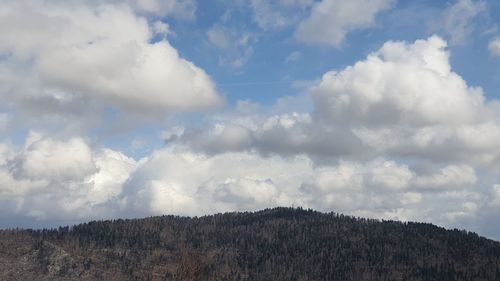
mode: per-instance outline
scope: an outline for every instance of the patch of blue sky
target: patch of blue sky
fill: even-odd
[[[374,27],[350,32],[339,48],[303,44],[294,39],[295,26],[291,25],[287,27],[262,31],[253,20],[251,9],[247,6],[228,5],[222,1],[202,1],[198,2],[197,17],[195,21],[167,21],[176,33],[168,38],[185,58],[194,62],[207,71],[215,81],[230,105],[234,105],[239,100],[249,99],[265,105],[273,104],[278,97],[295,94],[296,90],[291,86],[294,81],[312,80],[320,78],[325,72],[334,69],[342,69],[362,59],[389,40],[409,42],[436,34],[448,38],[443,30],[433,28],[433,22],[440,18],[444,10],[455,2],[423,0],[419,1],[400,0],[393,9],[380,13],[377,17],[377,23]],[[482,87],[488,97],[500,97],[496,90],[500,84],[498,59],[492,58],[487,49],[489,41],[498,33],[497,26],[500,16],[500,2],[487,0],[488,12],[473,18],[471,24],[473,30],[464,43],[456,45],[450,44],[451,60],[453,69],[472,85]],[[238,32],[252,32],[257,38],[250,46],[252,50],[251,57],[240,67],[236,68],[219,63],[227,51],[216,48],[208,41],[206,33],[215,23],[230,27]],[[294,52],[300,53],[300,58],[295,61],[286,63],[286,58]],[[229,9],[232,15],[227,17]]]

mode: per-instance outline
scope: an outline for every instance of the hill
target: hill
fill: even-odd
[[[327,214],[309,210],[286,208],[275,208],[252,213],[228,213],[194,218],[171,216],[166,216],[127,220],[95,221],[74,226],[48,230],[0,230],[0,280],[278,280],[408,280],[444,281],[449,280],[500,280],[500,243],[481,237],[474,233],[457,230],[448,230],[430,224],[418,223],[407,223],[356,218],[333,213]]]

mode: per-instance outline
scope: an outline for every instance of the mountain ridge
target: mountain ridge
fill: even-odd
[[[253,212],[235,212],[195,217],[185,217],[169,215],[135,219],[121,219],[89,222],[69,227],[35,230],[0,230],[0,280],[131,280],[441,280],[500,280],[500,243],[464,230],[450,230],[427,223],[394,221],[358,218],[335,213],[322,213],[309,209],[280,207]]]

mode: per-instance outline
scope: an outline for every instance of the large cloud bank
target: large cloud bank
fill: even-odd
[[[500,209],[500,102],[485,98],[481,88],[469,84],[452,69],[446,41],[437,36],[413,42],[389,41],[366,57],[344,68],[328,71],[312,83],[304,96],[282,98],[270,109],[242,100],[237,106],[206,117],[202,126],[164,126],[163,139],[166,145],[135,159],[118,146],[106,145],[98,131],[112,132],[117,113],[125,127],[139,118],[154,122],[177,112],[201,112],[221,105],[224,101],[207,71],[185,58],[170,44],[169,18],[189,22],[195,20],[196,3],[190,0],[70,1],[6,0],[0,8],[0,119],[0,218],[4,226],[29,225],[34,222],[53,225],[105,218],[133,217],[163,214],[200,215],[231,210],[252,210],[276,206],[299,206],[379,218],[428,221],[448,226],[467,227],[491,236],[500,237],[495,225]],[[295,1],[283,0],[272,4],[251,0],[255,15],[254,21],[263,30],[284,28],[297,21],[295,38],[306,43],[340,46],[349,32],[375,26],[376,15],[392,7],[396,1]],[[214,25],[205,35],[213,45],[226,50],[251,50],[246,41],[232,46],[231,38],[241,38],[221,25]],[[310,8],[310,15],[304,19],[287,17],[286,13],[273,15],[275,7]],[[311,110],[293,111],[288,103],[304,101],[311,103]],[[332,14],[360,10],[364,13],[346,17],[324,16]],[[496,47],[494,39],[490,45],[491,54],[496,55]]]
[[[171,128],[164,133],[166,146],[137,161],[119,151],[103,148],[86,137],[60,137],[31,132],[22,146],[5,142],[0,147],[0,198],[3,216],[51,220],[80,220],[95,218],[165,214],[199,215],[230,210],[252,210],[266,207],[299,205],[327,211],[332,210],[371,217],[428,221],[451,226],[464,225],[474,229],[481,229],[493,236],[499,233],[484,226],[493,223],[499,210],[500,122],[498,101],[485,99],[481,89],[470,85],[451,69],[445,41],[438,36],[410,43],[390,41],[364,59],[346,68],[327,72],[308,89],[313,106],[312,112],[294,112],[270,114],[247,102],[243,102],[232,112],[215,116],[208,127]],[[146,42],[143,48],[160,48],[160,53],[168,50],[168,43],[164,42],[157,46]],[[175,56],[172,63],[197,68]],[[9,47],[15,59],[22,59],[24,53]],[[42,71],[42,65],[37,58],[32,71]],[[105,92],[96,95],[106,95],[107,86],[92,84]],[[206,75],[199,68],[190,78]],[[41,56],[42,46],[29,56]],[[126,104],[128,96],[114,97]],[[68,77],[64,87],[74,87]]]

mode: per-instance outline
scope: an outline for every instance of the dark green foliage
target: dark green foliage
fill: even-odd
[[[253,213],[230,213],[194,218],[167,216],[130,220],[99,221],[51,230],[5,231],[0,233],[3,242],[15,233],[24,238],[16,243],[28,244],[36,255],[31,259],[36,265],[31,270],[50,280],[80,279],[85,280],[295,280],[437,280],[500,280],[500,243],[480,237],[473,233],[457,230],[450,230],[423,223],[406,223],[355,218],[332,213],[325,214],[309,210],[286,208],[276,208]],[[9,281],[8,275],[0,273],[0,279]],[[5,255],[0,244],[0,256]]]

